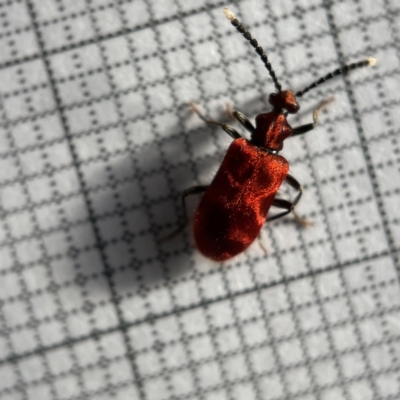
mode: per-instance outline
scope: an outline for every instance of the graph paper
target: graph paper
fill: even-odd
[[[0,400],[81,400],[85,399],[152,400],[312,400],[387,400],[400,398],[400,136],[400,3],[396,0],[247,0],[228,3],[215,0],[1,0],[0,11]],[[226,108],[238,109],[252,120],[257,114],[269,111],[268,96],[274,89],[269,75],[252,48],[224,17],[223,7],[228,5],[263,46],[284,88],[296,91],[343,64],[375,56],[379,64],[330,81],[303,96],[299,113],[288,121],[293,127],[312,122],[312,112],[324,99],[335,98],[321,114],[317,128],[303,136],[287,140],[282,154],[290,161],[290,173],[305,187],[297,212],[314,224],[304,229],[290,216],[267,224],[262,231],[262,247],[257,241],[244,253],[221,264],[206,259],[194,248],[191,224],[173,239],[159,243],[157,239],[173,231],[184,219],[179,196],[186,187],[209,184],[232,140],[220,129],[207,126],[189,109],[193,100],[205,114],[245,132],[227,115]],[[190,221],[201,196],[192,196],[186,204]],[[279,195],[295,195],[284,187]]]

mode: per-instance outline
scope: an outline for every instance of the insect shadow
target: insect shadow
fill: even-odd
[[[151,125],[154,130],[147,135],[148,139],[139,144],[135,144],[135,131],[130,132],[133,138],[129,147],[122,143],[112,154],[105,155],[103,159],[90,163],[91,172],[85,175],[89,213],[89,220],[92,229],[87,230],[86,236],[79,239],[81,243],[91,242],[97,254],[87,262],[83,253],[76,276],[105,276],[110,279],[121,294],[125,290],[129,291],[142,290],[169,280],[177,279],[190,269],[190,258],[193,251],[193,246],[188,235],[180,236],[163,246],[157,244],[157,239],[167,229],[174,226],[180,213],[180,198],[182,190],[193,183],[194,173],[190,171],[182,157],[182,148],[186,146],[184,136],[194,132],[185,130],[185,121],[192,116],[188,104],[183,104],[173,113],[178,115],[176,123],[172,123],[167,130],[162,130],[162,135],[158,134],[157,124],[162,123],[155,118]],[[201,125],[201,135],[196,128],[198,139],[195,147],[205,145],[213,138],[207,127]],[[104,285],[104,279],[98,279],[100,290]],[[74,255],[74,261],[79,260],[80,256]],[[218,159],[210,164],[217,165]]]

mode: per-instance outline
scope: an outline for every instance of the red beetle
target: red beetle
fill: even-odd
[[[256,116],[256,127],[241,113],[235,110],[232,114],[244,128],[250,132],[251,140],[245,139],[231,126],[205,118],[193,103],[192,108],[207,124],[219,126],[234,139],[227,152],[218,172],[209,186],[195,186],[184,191],[182,197],[183,206],[188,195],[205,192],[196,212],[194,220],[194,238],[198,250],[207,257],[216,261],[227,260],[244,251],[258,236],[271,206],[285,210],[268,218],[268,222],[291,213],[302,196],[302,186],[294,177],[288,174],[289,165],[286,159],[278,154],[283,147],[283,141],[287,138],[306,133],[316,127],[319,111],[330,101],[326,101],[313,112],[313,122],[293,129],[287,122],[287,115],[297,113],[300,107],[296,100],[309,90],[334,77],[361,67],[374,65],[377,61],[372,58],[344,66],[328,74],[297,93],[282,90],[270,63],[262,48],[229,9],[223,9],[226,16],[236,28],[253,46],[268,70],[277,91],[269,96],[269,102],[274,107],[272,111]],[[284,180],[298,192],[293,202],[274,197]],[[174,235],[184,227],[181,227],[170,236]]]

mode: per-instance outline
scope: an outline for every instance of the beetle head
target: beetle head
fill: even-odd
[[[296,97],[294,93],[290,91],[280,91],[276,93],[271,93],[269,97],[269,102],[276,110],[280,110],[285,109],[289,113],[293,114],[298,112],[297,111],[301,108],[297,102]]]

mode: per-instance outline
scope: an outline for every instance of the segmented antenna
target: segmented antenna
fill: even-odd
[[[305,93],[323,83],[337,76],[348,73],[350,71],[358,68],[376,65],[377,60],[371,57],[362,61],[350,64],[337,69],[316,81],[301,91],[298,92],[294,95],[297,97],[301,97]]]
[[[268,71],[272,79],[277,90],[281,91],[282,88],[270,63],[267,56],[264,52],[262,47],[258,45],[258,43],[256,39],[252,37],[251,33],[247,30],[229,9],[225,7],[224,11],[226,18],[230,20],[232,25],[246,38],[253,47],[257,53],[260,57]]]

